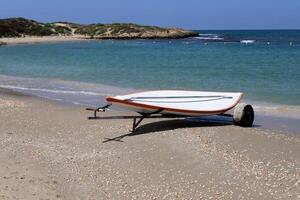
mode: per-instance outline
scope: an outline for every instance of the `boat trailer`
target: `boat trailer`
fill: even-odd
[[[135,132],[137,128],[144,119],[153,118],[166,118],[164,119],[171,118],[176,118],[187,119],[198,118],[202,116],[188,116],[184,115],[166,114],[161,114],[161,112],[165,109],[159,109],[156,111],[149,113],[138,113],[141,115],[134,115],[114,116],[98,116],[97,113],[102,112],[106,112],[106,110],[113,104],[107,104],[107,105],[96,108],[86,108],[86,110],[91,111],[93,112],[93,116],[88,117],[89,120],[98,120],[117,119],[133,119],[132,128],[130,131],[133,133]],[[231,114],[223,113],[224,114],[219,114],[216,116],[229,117],[232,119],[234,116]],[[224,122],[226,121],[222,121],[220,122]],[[234,122],[234,119],[233,121],[230,122]]]

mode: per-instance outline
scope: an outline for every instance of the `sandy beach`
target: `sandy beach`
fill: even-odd
[[[6,90],[2,90],[0,94],[0,163],[0,199],[300,199],[300,139],[298,135],[285,134],[268,131],[257,128],[242,128],[227,124],[218,124],[210,122],[202,123],[189,121],[169,119],[163,120],[146,120],[135,134],[130,134],[131,120],[87,120],[88,113],[84,108],[56,103]],[[105,115],[119,115],[124,113],[113,111]]]
[[[81,36],[45,36],[41,37],[37,36],[25,36],[27,37],[23,37],[5,38],[0,38],[0,42],[3,42],[9,45],[22,44],[26,44],[43,43],[62,42],[73,41],[87,40],[88,39]]]

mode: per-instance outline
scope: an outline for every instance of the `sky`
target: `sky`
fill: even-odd
[[[32,19],[43,22],[64,21],[83,23],[101,23],[128,22],[149,25],[155,25],[167,27],[178,27],[195,30],[216,29],[300,29],[300,0],[201,0],[111,0],[15,0],[0,0],[0,18],[19,17],[23,17]]]

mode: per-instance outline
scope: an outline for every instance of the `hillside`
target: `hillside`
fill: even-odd
[[[89,39],[139,39],[172,38],[182,38],[193,37],[199,35],[195,32],[185,30],[177,28],[163,28],[155,26],[143,26],[135,24],[127,23],[101,24],[90,24],[88,25],[65,22],[41,23],[33,20],[22,18],[9,18],[7,19],[0,19],[0,38],[7,37],[14,37],[37,36],[72,36]]]

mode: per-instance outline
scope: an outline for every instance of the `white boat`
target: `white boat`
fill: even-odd
[[[196,116],[211,115],[222,114],[236,106],[244,93],[211,92],[199,91],[166,90],[159,90],[157,91],[151,91],[111,97],[107,97],[106,100],[107,102],[132,111],[145,114],[161,111],[158,113],[165,114],[172,114],[190,116]]]
[[[171,90],[160,90],[154,91],[143,92],[125,95],[113,96],[106,97],[107,105],[95,109],[93,108],[88,108],[86,109],[94,112],[94,116],[88,119],[133,119],[133,123],[132,132],[134,132],[143,119],[148,118],[185,117],[203,116],[212,115],[221,115],[229,117],[232,117],[234,124],[237,125],[247,127],[252,126],[254,119],[254,111],[251,105],[248,105],[244,103],[239,103],[243,95],[241,92],[217,92],[195,91]],[[124,108],[127,110],[133,111],[141,114],[137,116],[122,116],[100,117],[97,116],[97,112],[105,112],[108,107],[112,106],[112,105]],[[233,116],[225,112],[235,108]]]

